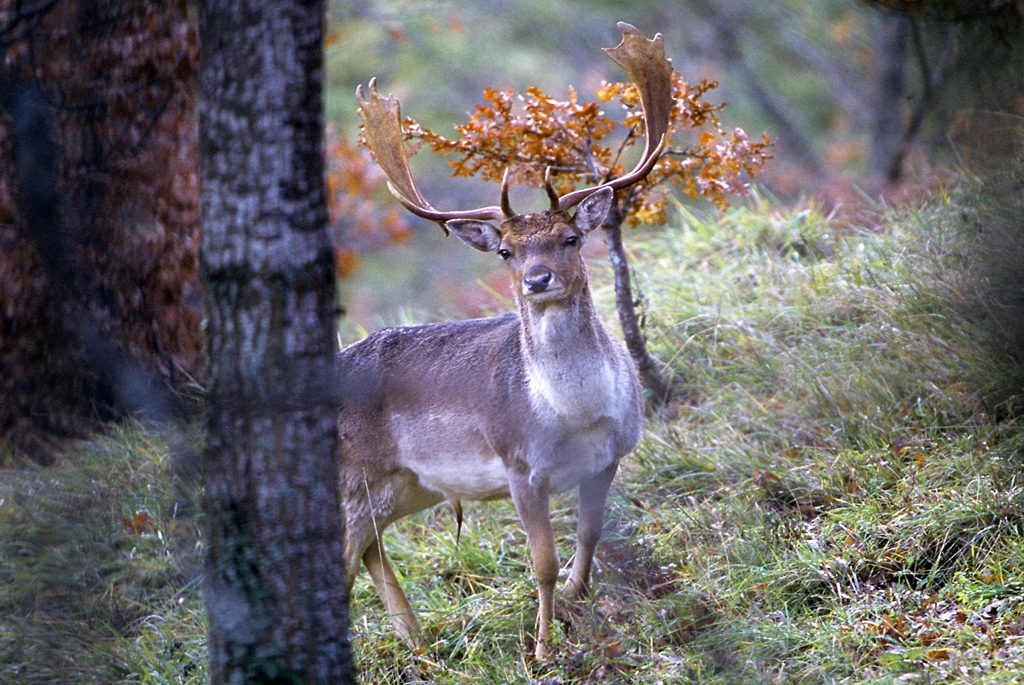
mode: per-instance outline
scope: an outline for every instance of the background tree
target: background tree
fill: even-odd
[[[1014,53],[1024,47],[1020,33],[1024,20],[1024,7],[1017,3],[980,2],[976,0],[866,0],[878,9],[879,39],[879,68],[873,141],[871,156],[873,173],[890,184],[900,181],[905,171],[903,167],[918,137],[924,132],[930,119],[943,125],[943,132],[957,144],[973,144],[963,132],[978,133],[989,124],[988,111],[1013,111],[1020,96],[1021,61]]]
[[[129,415],[166,416],[176,403],[169,390],[188,391],[201,376],[203,360],[198,331],[200,316],[196,248],[198,241],[198,178],[195,165],[194,99],[197,45],[184,0],[148,3],[63,0],[29,3],[1,0],[0,5],[0,259],[0,465],[14,452],[46,463],[62,438],[81,436],[104,421]]]
[[[207,339],[209,358],[207,476],[204,506],[206,531],[205,590],[208,617],[211,682],[343,683],[352,681],[343,568],[343,538],[337,450],[338,387],[333,372],[337,347],[334,255],[329,234],[322,145],[323,3],[210,0],[200,4],[201,69],[200,148],[204,226],[201,254],[208,320]]]
[[[662,32],[676,68],[693,81],[704,79],[720,82],[719,97],[730,104],[728,120],[750,131],[766,131],[776,144],[776,161],[758,180],[783,200],[811,194],[829,204],[857,204],[856,187],[887,193],[928,183],[936,169],[958,163],[960,147],[986,131],[986,110],[1021,114],[1019,76],[1024,70],[1024,40],[1018,3],[981,0],[769,0],[755,3],[742,0],[637,0],[624,16],[621,3],[525,0],[514,8],[492,1],[463,5],[415,0],[399,4],[376,0],[362,3],[335,21],[347,38],[331,45],[332,64],[345,65],[331,73],[332,84],[344,93],[375,75],[404,101],[421,103],[416,117],[433,129],[463,116],[464,104],[488,85],[523,91],[530,83],[550,92],[570,82],[583,92],[609,74],[591,58],[596,48],[615,37],[601,28],[622,19]],[[340,97],[328,109],[333,120],[354,125]],[[473,38],[482,34],[503,59],[495,63]]]
[[[792,181],[782,184],[837,197],[845,195],[842,185],[858,184],[872,192],[889,192],[914,174],[951,161],[950,131],[978,109],[1005,110],[1017,107],[1022,42],[1020,9],[1013,3],[992,3],[981,0],[867,0],[859,3],[840,1],[809,4],[783,0],[750,4],[733,0],[685,0],[679,4],[699,21],[689,32],[688,53],[720,62],[721,81],[744,88],[749,95],[729,91],[730,102],[742,98],[757,108],[794,169]]]

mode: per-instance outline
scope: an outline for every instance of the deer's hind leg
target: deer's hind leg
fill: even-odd
[[[422,629],[392,567],[383,545],[383,531],[393,521],[437,502],[441,497],[416,489],[412,477],[407,474],[396,474],[371,480],[364,474],[370,469],[365,469],[361,479],[358,472],[346,474],[349,479],[346,501],[346,570],[348,585],[350,592],[360,568],[360,560],[365,565],[398,636],[414,649],[423,646]]]
[[[347,588],[350,596],[356,578],[360,569],[360,560],[365,565],[396,632],[411,648],[422,646],[421,627],[387,557],[381,538],[384,526],[378,526],[371,516],[366,514],[366,510],[350,503],[347,520],[345,561]]]
[[[401,587],[387,556],[380,538],[376,537],[365,550],[362,559],[390,618],[396,634],[412,648],[416,649],[423,646],[422,629],[404,592]]]

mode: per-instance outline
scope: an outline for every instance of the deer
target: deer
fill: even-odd
[[[412,178],[402,138],[400,104],[392,97],[384,98],[371,79],[368,97],[361,86],[356,91],[365,137],[397,200],[413,214],[434,222],[475,249],[502,258],[512,281],[517,311],[494,317],[383,329],[340,352],[337,367],[343,395],[339,424],[346,524],[345,571],[349,591],[364,564],[399,637],[415,650],[424,647],[421,627],[385,552],[382,533],[396,520],[447,501],[454,503],[461,527],[461,501],[511,498],[525,532],[538,588],[535,658],[548,658],[555,591],[560,565],[550,514],[550,496],[576,488],[579,495],[576,550],[565,587],[568,597],[587,595],[596,546],[602,534],[606,500],[620,461],[638,445],[644,424],[642,393],[632,359],[597,317],[581,249],[609,213],[616,192],[645,179],[664,150],[671,104],[671,62],[665,58],[661,33],[649,40],[629,24],[619,23],[623,42],[605,53],[630,74],[639,90],[647,135],[641,160],[626,175],[558,197],[546,173],[544,183],[551,207],[538,213],[516,214],[509,205],[509,171],[503,179],[500,206],[438,212],[423,197]]]

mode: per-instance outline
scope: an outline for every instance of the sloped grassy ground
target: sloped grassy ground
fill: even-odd
[[[201,560],[197,522],[198,488],[170,475],[169,444],[180,444],[136,426],[127,426],[69,451],[66,465],[45,469],[33,466],[0,472],[0,684],[69,683],[205,683],[205,617],[199,591]]]
[[[961,307],[973,288],[963,277],[958,202],[942,196],[930,208],[888,212],[871,228],[851,226],[807,208],[785,211],[762,199],[713,219],[686,215],[675,229],[632,238],[651,347],[676,375],[681,399],[649,421],[646,440],[622,468],[610,501],[592,601],[559,606],[556,657],[541,665],[529,657],[536,597],[523,534],[509,503],[469,506],[457,545],[454,515],[443,507],[394,526],[387,547],[429,635],[430,646],[415,656],[395,640],[368,578],[360,578],[353,600],[353,630],[363,683],[397,683],[416,678],[436,683],[1009,683],[1024,680],[1024,496],[1021,489],[1019,424],[995,419],[980,389],[1004,372],[987,357]],[[185,446],[129,426],[74,450],[63,468],[4,472],[0,486],[0,682],[202,683],[206,681],[195,508],[197,486],[175,479],[168,454]],[[554,503],[556,529],[566,561],[574,545],[572,496]],[[606,274],[594,267],[593,282],[607,282]]]

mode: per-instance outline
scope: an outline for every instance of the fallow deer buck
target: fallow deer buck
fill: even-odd
[[[594,551],[601,535],[606,497],[620,460],[637,446],[642,430],[642,399],[635,370],[623,346],[610,336],[595,313],[580,247],[603,221],[613,201],[613,193],[646,177],[664,149],[671,99],[671,64],[665,57],[661,34],[649,41],[629,24],[619,24],[624,41],[606,54],[629,73],[639,89],[647,134],[643,157],[630,174],[559,198],[547,181],[550,210],[521,216],[510,209],[506,172],[500,206],[453,212],[439,212],[426,202],[413,182],[402,142],[399,102],[382,97],[371,80],[368,97],[357,91],[367,141],[390,180],[392,193],[412,213],[440,224],[477,250],[497,253],[505,262],[513,281],[518,312],[490,318],[382,330],[342,352],[338,366],[344,393],[340,422],[347,519],[346,572],[350,589],[363,560],[398,634],[413,646],[421,645],[421,628],[383,550],[382,533],[391,522],[442,502],[512,497],[526,532],[539,587],[536,656],[546,657],[559,563],[549,511],[549,495],[579,487],[578,544],[566,588],[570,596],[587,592]]]

